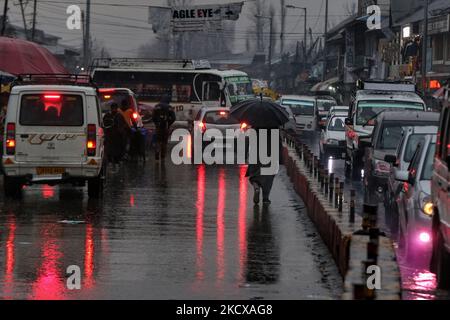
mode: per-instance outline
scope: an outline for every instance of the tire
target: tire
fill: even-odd
[[[4,176],[4,193],[6,197],[15,198],[20,197],[22,189],[23,184],[18,179],[10,177]]]
[[[98,177],[94,178],[88,180],[88,194],[89,198],[97,199],[101,199],[103,197],[104,185],[104,178],[105,180],[104,173],[104,167]]]
[[[436,270],[437,284],[438,288],[447,290],[450,289],[450,255],[446,250],[444,244],[444,240],[442,234],[438,229],[437,235],[438,239],[437,240],[437,246],[436,250],[437,255],[436,259]]]

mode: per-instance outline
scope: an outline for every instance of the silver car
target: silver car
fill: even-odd
[[[403,189],[398,200],[399,220],[399,230],[398,235],[399,251],[400,255],[409,261],[420,262],[429,262],[432,244],[432,226],[433,204],[431,196],[431,181],[433,170],[433,164],[436,147],[437,134],[427,135],[424,140],[417,149],[412,159],[407,171],[397,171],[396,176],[397,180],[403,183]],[[428,260],[423,261],[424,258]]]

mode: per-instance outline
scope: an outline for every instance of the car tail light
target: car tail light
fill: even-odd
[[[133,119],[136,120],[137,120],[139,115],[137,114],[139,113],[135,112],[132,114]]]
[[[14,155],[15,153],[16,146],[15,131],[15,123],[8,123],[6,129],[6,154],[9,155]]]
[[[49,100],[54,101],[59,100],[61,99],[61,95],[53,94],[46,94],[45,96],[44,94],[44,99],[47,100]]]
[[[203,122],[199,122],[199,123],[198,125],[202,133],[205,133],[206,131],[206,124]]]
[[[245,131],[248,130],[248,124],[244,122],[242,122],[240,127],[241,131]]]
[[[356,136],[356,134],[353,130],[349,130],[347,135],[349,139],[354,140]]]
[[[87,155],[91,157],[95,156],[96,154],[96,140],[97,136],[96,131],[96,125],[94,124],[90,124],[88,125],[87,138]]]

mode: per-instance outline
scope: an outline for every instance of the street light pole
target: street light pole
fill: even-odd
[[[305,64],[307,61],[307,22],[307,8],[305,7],[299,7],[292,5],[287,5],[286,8],[295,9],[300,9],[304,11],[304,54]]]
[[[263,19],[268,19],[270,22],[270,29],[269,34],[270,32],[269,39],[269,51],[268,56],[269,74],[269,78],[270,80],[272,69],[272,62],[273,40],[273,17],[264,16],[260,15],[255,15],[256,18]]]
[[[422,80],[423,92],[426,97],[427,91],[427,87],[428,89],[427,75],[428,45],[428,22],[429,0],[423,0],[425,1],[424,12],[424,30],[422,44],[423,45],[422,50],[422,69],[421,67]]]
[[[324,61],[323,65],[322,82],[326,80],[327,64],[327,44],[328,26],[328,22],[329,4],[329,0],[326,0],[325,13],[325,20],[324,47],[324,53],[323,55]]]
[[[7,13],[8,7],[8,0],[5,0],[3,14],[2,27],[1,32],[1,36],[4,36],[6,28]]]

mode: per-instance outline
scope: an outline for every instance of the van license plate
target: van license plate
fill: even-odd
[[[65,173],[65,168],[46,167],[42,167],[40,168],[36,168],[36,171],[37,175],[61,175]]]

